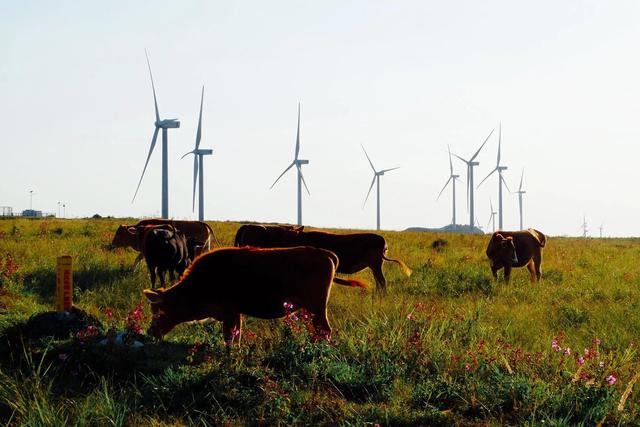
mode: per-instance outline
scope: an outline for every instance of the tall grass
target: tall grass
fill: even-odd
[[[0,357],[0,416],[5,423],[25,425],[188,425],[251,424],[298,425],[375,424],[490,424],[549,425],[640,424],[635,390],[640,359],[636,347],[639,327],[640,241],[633,239],[588,239],[550,238],[544,253],[542,283],[530,284],[527,269],[514,270],[510,285],[492,280],[484,253],[486,236],[385,232],[391,257],[403,259],[415,272],[407,279],[393,263],[385,266],[389,292],[383,299],[372,292],[333,286],[328,315],[334,331],[331,342],[313,340],[302,319],[274,320],[246,319],[242,346],[230,349],[222,345],[220,324],[210,322],[181,325],[161,344],[146,340],[143,349],[94,344],[101,337],[12,341],[6,355]],[[74,256],[74,304],[103,322],[102,332],[124,328],[126,315],[144,299],[141,291],[150,284],[146,266],[133,270],[134,251],[108,247],[119,220],[5,220],[0,222],[0,341],[10,330],[25,324],[32,314],[53,309],[56,256]],[[210,223],[222,244],[231,245],[238,223]],[[432,241],[444,239],[448,245],[432,250]],[[367,270],[357,275],[373,284],[373,278]]]

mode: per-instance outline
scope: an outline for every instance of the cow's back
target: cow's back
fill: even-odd
[[[518,261],[518,263],[513,266],[521,266],[526,265],[529,260],[534,256],[539,256],[546,241],[544,235],[536,230],[533,230],[540,235],[533,234],[530,230],[523,230],[519,231],[498,231],[493,234],[487,249],[487,254],[489,257],[490,248],[493,241],[494,241],[493,236],[499,234],[506,238],[507,237],[512,237]]]
[[[318,277],[324,277],[329,285],[335,269],[335,255],[322,249],[307,247],[296,247],[285,249],[259,249],[243,247],[218,249],[202,255],[191,265],[183,277],[184,284],[175,285],[188,287],[192,298],[211,301],[251,316],[266,318],[274,318],[283,316],[283,302],[288,299],[300,299],[314,290],[309,288],[309,283],[314,283]],[[328,288],[319,290],[328,293]]]
[[[337,234],[317,231],[303,232],[303,243],[306,245],[325,249],[335,253],[339,258],[338,271],[346,273],[353,273],[361,269],[365,268],[372,263],[381,262],[380,258],[384,255],[386,244],[384,237],[373,233],[361,233]]]
[[[198,221],[172,220],[153,218],[139,221],[137,225],[139,226],[154,225],[171,225],[182,232],[186,238],[192,237],[205,243],[210,241],[210,235],[212,231],[206,222]]]

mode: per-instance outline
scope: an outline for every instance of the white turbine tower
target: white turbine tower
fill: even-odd
[[[587,221],[586,223],[586,218],[583,214],[583,222],[581,226],[581,227],[583,231],[583,236],[581,237],[586,238],[587,236],[588,230]]]
[[[491,198],[490,200],[491,214],[487,225],[487,229],[492,222],[492,231],[495,232],[495,217],[497,213],[494,209],[492,203]]]
[[[503,230],[503,200],[502,193],[503,195],[502,185],[504,184],[508,191],[509,189],[503,176],[502,177],[502,172],[508,168],[500,165],[501,155],[501,126],[500,124],[499,137],[499,143],[496,167],[481,181],[478,187],[491,176],[494,172],[498,171],[498,208],[499,230]]]
[[[450,164],[450,176],[440,192],[436,200],[438,200],[450,181],[452,182],[453,204],[453,208],[452,223],[455,227],[456,223],[456,180],[460,175],[454,174],[453,169],[450,149],[448,145],[449,160]]]
[[[273,183],[270,188],[271,189],[285,173],[295,165],[297,169],[297,224],[302,226],[302,197],[301,184],[303,184],[308,194],[311,195],[303,176],[301,168],[302,165],[309,164],[309,160],[303,160],[298,158],[300,147],[300,102],[298,105],[298,118],[296,142],[295,153],[293,162],[289,165]]]
[[[377,184],[377,230],[380,230],[380,176],[383,176],[385,173],[400,168],[396,167],[382,170],[378,171],[376,170],[365,149],[364,146],[361,145],[364,152],[374,173],[373,179],[365,200],[363,204],[363,209],[369,196],[374,184]]]
[[[488,140],[493,133],[494,129],[492,130],[480,147],[471,158],[467,160],[461,157],[454,153],[452,153],[453,155],[462,161],[467,165],[467,198],[468,208],[470,216],[469,215],[469,224],[472,229],[474,225],[475,214],[474,216],[474,196],[473,173],[473,167],[478,166],[479,162],[474,161],[477,156]]]
[[[155,112],[156,119],[154,124],[155,128],[149,151],[141,177],[135,193],[133,197],[132,202],[134,201],[145,173],[150,158],[155,147],[158,133],[162,128],[162,189],[161,214],[162,218],[169,218],[168,207],[168,134],[167,130],[171,128],[180,128],[180,123],[178,119],[168,119],[160,120],[159,112],[153,78],[149,60],[146,50],[144,51],[147,58],[147,62],[151,79],[153,94],[154,98]]]
[[[199,212],[198,217],[199,221],[204,221],[204,182],[203,175],[204,171],[203,160],[203,156],[212,154],[213,150],[211,149],[200,149],[199,147],[201,139],[202,119],[203,100],[204,92],[204,85],[202,89],[201,101],[198,125],[194,150],[190,151],[181,157],[183,158],[190,154],[194,154],[193,185],[193,195],[192,210],[195,209],[196,181],[198,180],[199,196]]]
[[[522,191],[524,168],[521,175],[521,178],[518,191],[516,191],[516,194],[518,194],[519,204],[520,228],[520,230],[523,230],[523,194],[527,193],[523,189]]]

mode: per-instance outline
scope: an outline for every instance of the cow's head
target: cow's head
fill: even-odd
[[[164,298],[164,289],[159,289],[155,290],[149,289],[145,289],[143,293],[151,303],[152,319],[150,327],[147,332],[148,335],[160,340],[179,323],[171,314],[171,310],[167,310],[167,305]]]
[[[496,233],[493,237],[487,255],[493,265],[499,264],[500,265],[510,265],[517,261],[517,257],[513,237],[509,236],[506,237],[499,233]]]
[[[135,228],[124,225],[120,225],[117,229],[114,235],[111,245],[113,248],[122,247],[135,247],[136,241]],[[133,230],[133,235],[132,232],[132,228]]]

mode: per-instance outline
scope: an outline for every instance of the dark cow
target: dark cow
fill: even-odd
[[[150,273],[152,288],[155,288],[156,274],[159,275],[161,286],[164,286],[164,273],[168,270],[171,281],[175,280],[174,271],[180,275],[183,273],[190,262],[187,249],[187,242],[183,233],[168,225],[148,225],[137,227],[137,233],[139,241],[138,245],[141,249]]]
[[[134,262],[134,269],[143,258],[139,245],[140,241],[136,233],[137,227],[149,225],[171,225],[179,230],[188,238],[192,237],[197,241],[202,242],[203,250],[209,250],[212,244],[212,240],[217,240],[211,227],[204,222],[198,221],[175,220],[161,219],[145,219],[132,226],[126,225],[120,225],[116,231],[112,243],[112,247],[130,247],[140,253]]]
[[[224,343],[240,342],[241,334],[242,314],[265,319],[282,318],[289,312],[304,308],[312,315],[313,323],[317,333],[329,336],[331,330],[327,317],[327,305],[332,281],[348,286],[367,287],[362,281],[334,277],[338,259],[336,255],[326,250],[309,247],[267,249],[245,248],[222,248],[203,254],[195,260],[178,282],[168,289],[151,290],[147,289],[143,292],[151,303],[153,318],[148,334],[160,339],[178,324],[211,317],[223,322]]]
[[[504,276],[507,283],[509,282],[512,267],[520,267],[527,266],[531,276],[531,281],[534,282],[541,280],[541,272],[542,250],[546,244],[546,236],[538,230],[532,229],[512,232],[508,231],[502,231],[494,232],[487,247],[486,254],[491,263],[491,270],[494,277],[497,281],[497,271],[504,267]]]
[[[337,273],[352,274],[370,267],[376,282],[376,289],[384,293],[386,286],[386,280],[383,274],[382,267],[384,261],[390,261],[398,264],[408,277],[412,271],[400,260],[386,258],[387,246],[384,237],[373,233],[362,233],[338,234],[316,231],[304,231],[303,227],[268,225],[259,225],[247,224],[241,226],[236,233],[235,246],[276,247],[311,246],[326,249],[335,253],[339,259]]]

